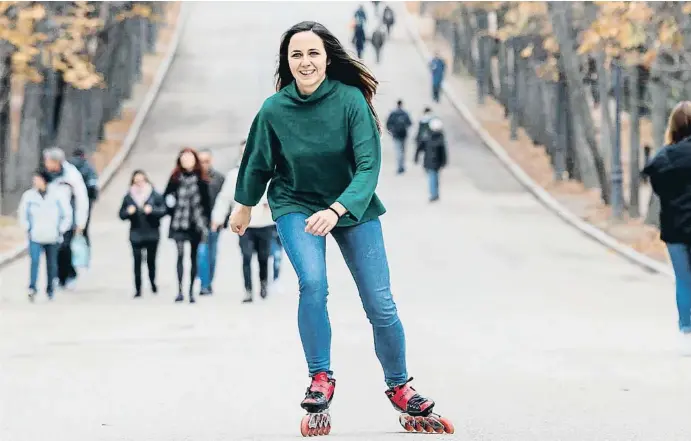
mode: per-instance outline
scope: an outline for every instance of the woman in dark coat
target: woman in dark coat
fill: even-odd
[[[130,189],[123,199],[119,213],[121,220],[130,220],[130,230],[129,237],[133,252],[134,264],[135,298],[141,296],[141,276],[142,254],[146,252],[147,267],[152,292],[157,293],[156,278],[156,258],[160,235],[159,228],[161,218],[165,216],[166,210],[163,198],[153,187],[144,171],[136,170],[132,176]]]
[[[176,242],[178,255],[177,260],[178,295],[174,301],[179,302],[184,300],[182,285],[184,269],[183,264],[185,243],[190,242],[190,250],[189,299],[190,303],[195,303],[193,289],[197,273],[197,252],[199,244],[205,241],[208,234],[208,228],[211,211],[208,183],[208,178],[201,166],[197,153],[194,149],[187,147],[182,149],[177,158],[176,166],[170,178],[163,195],[169,213],[171,217],[169,232],[169,238]]]
[[[661,208],[660,213],[660,239],[666,243],[675,275],[676,287],[676,300],[678,316],[678,326],[681,336],[682,350],[685,355],[691,354],[691,101],[682,101],[675,106],[669,117],[665,138],[665,144],[646,165],[642,173],[649,177],[654,192],[659,196]]]

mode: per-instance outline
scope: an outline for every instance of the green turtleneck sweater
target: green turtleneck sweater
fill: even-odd
[[[335,202],[342,204],[348,211],[339,221],[337,226],[351,226],[371,220],[385,213],[385,208],[375,193],[381,164],[381,146],[375,120],[361,91],[354,87],[326,78],[315,92],[308,96],[300,95],[294,82],[266,100],[252,123],[237,178],[235,200],[244,206],[255,206],[263,195],[269,180],[268,200],[274,220],[287,213],[303,213],[309,216],[315,212],[326,209]]]

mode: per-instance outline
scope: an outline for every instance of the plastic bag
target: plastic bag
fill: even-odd
[[[90,249],[87,243],[86,238],[82,235],[76,235],[72,240],[70,245],[72,254],[72,264],[75,269],[82,268],[88,268],[90,261]]]

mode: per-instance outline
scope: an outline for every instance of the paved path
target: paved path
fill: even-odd
[[[296,278],[287,264],[277,293],[267,300],[243,306],[238,239],[228,232],[222,238],[216,296],[194,304],[175,304],[174,245],[164,240],[159,257],[161,294],[133,300],[127,226],[115,217],[133,168],[147,169],[161,188],[180,145],[212,146],[221,169],[229,168],[255,111],[272,90],[272,72],[280,33],[299,20],[314,16],[350,42],[347,26],[353,3],[268,4],[195,2],[174,66],[132,155],[95,210],[95,263],[74,292],[60,293],[55,302],[28,303],[25,296],[27,261],[21,261],[0,272],[0,438],[4,441],[83,441],[272,440],[297,438],[301,410],[298,405],[308,381],[296,326]],[[451,165],[443,176],[441,204],[427,205],[424,172],[412,166],[405,176],[395,177],[391,139],[384,137],[385,161],[379,191],[389,210],[383,219],[396,299],[408,337],[409,367],[419,389],[439,401],[438,410],[455,421],[460,438],[476,440],[689,440],[691,399],[691,359],[680,358],[675,351],[673,287],[669,280],[645,273],[578,234],[542,208],[512,180],[457,117],[447,102],[435,107],[446,122],[451,146]],[[330,310],[334,328],[333,363],[340,386],[333,405],[335,437],[351,439],[407,439],[385,397],[382,376],[372,348],[371,331],[343,261],[330,240]],[[372,67],[382,83],[377,105],[383,119],[400,96],[416,116],[428,102],[428,77],[402,27],[397,28],[380,64]]]

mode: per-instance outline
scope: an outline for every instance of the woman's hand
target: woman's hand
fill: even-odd
[[[251,207],[243,206],[238,204],[233,210],[230,217],[229,222],[232,231],[239,234],[240,236],[244,235],[245,231],[247,228],[251,219]]]
[[[134,205],[130,205],[129,207],[128,205],[127,212],[128,214],[133,215],[136,211],[136,207]]]
[[[326,236],[336,225],[339,219],[338,215],[330,209],[325,209],[315,213],[306,220],[305,232],[309,233],[316,236]]]

